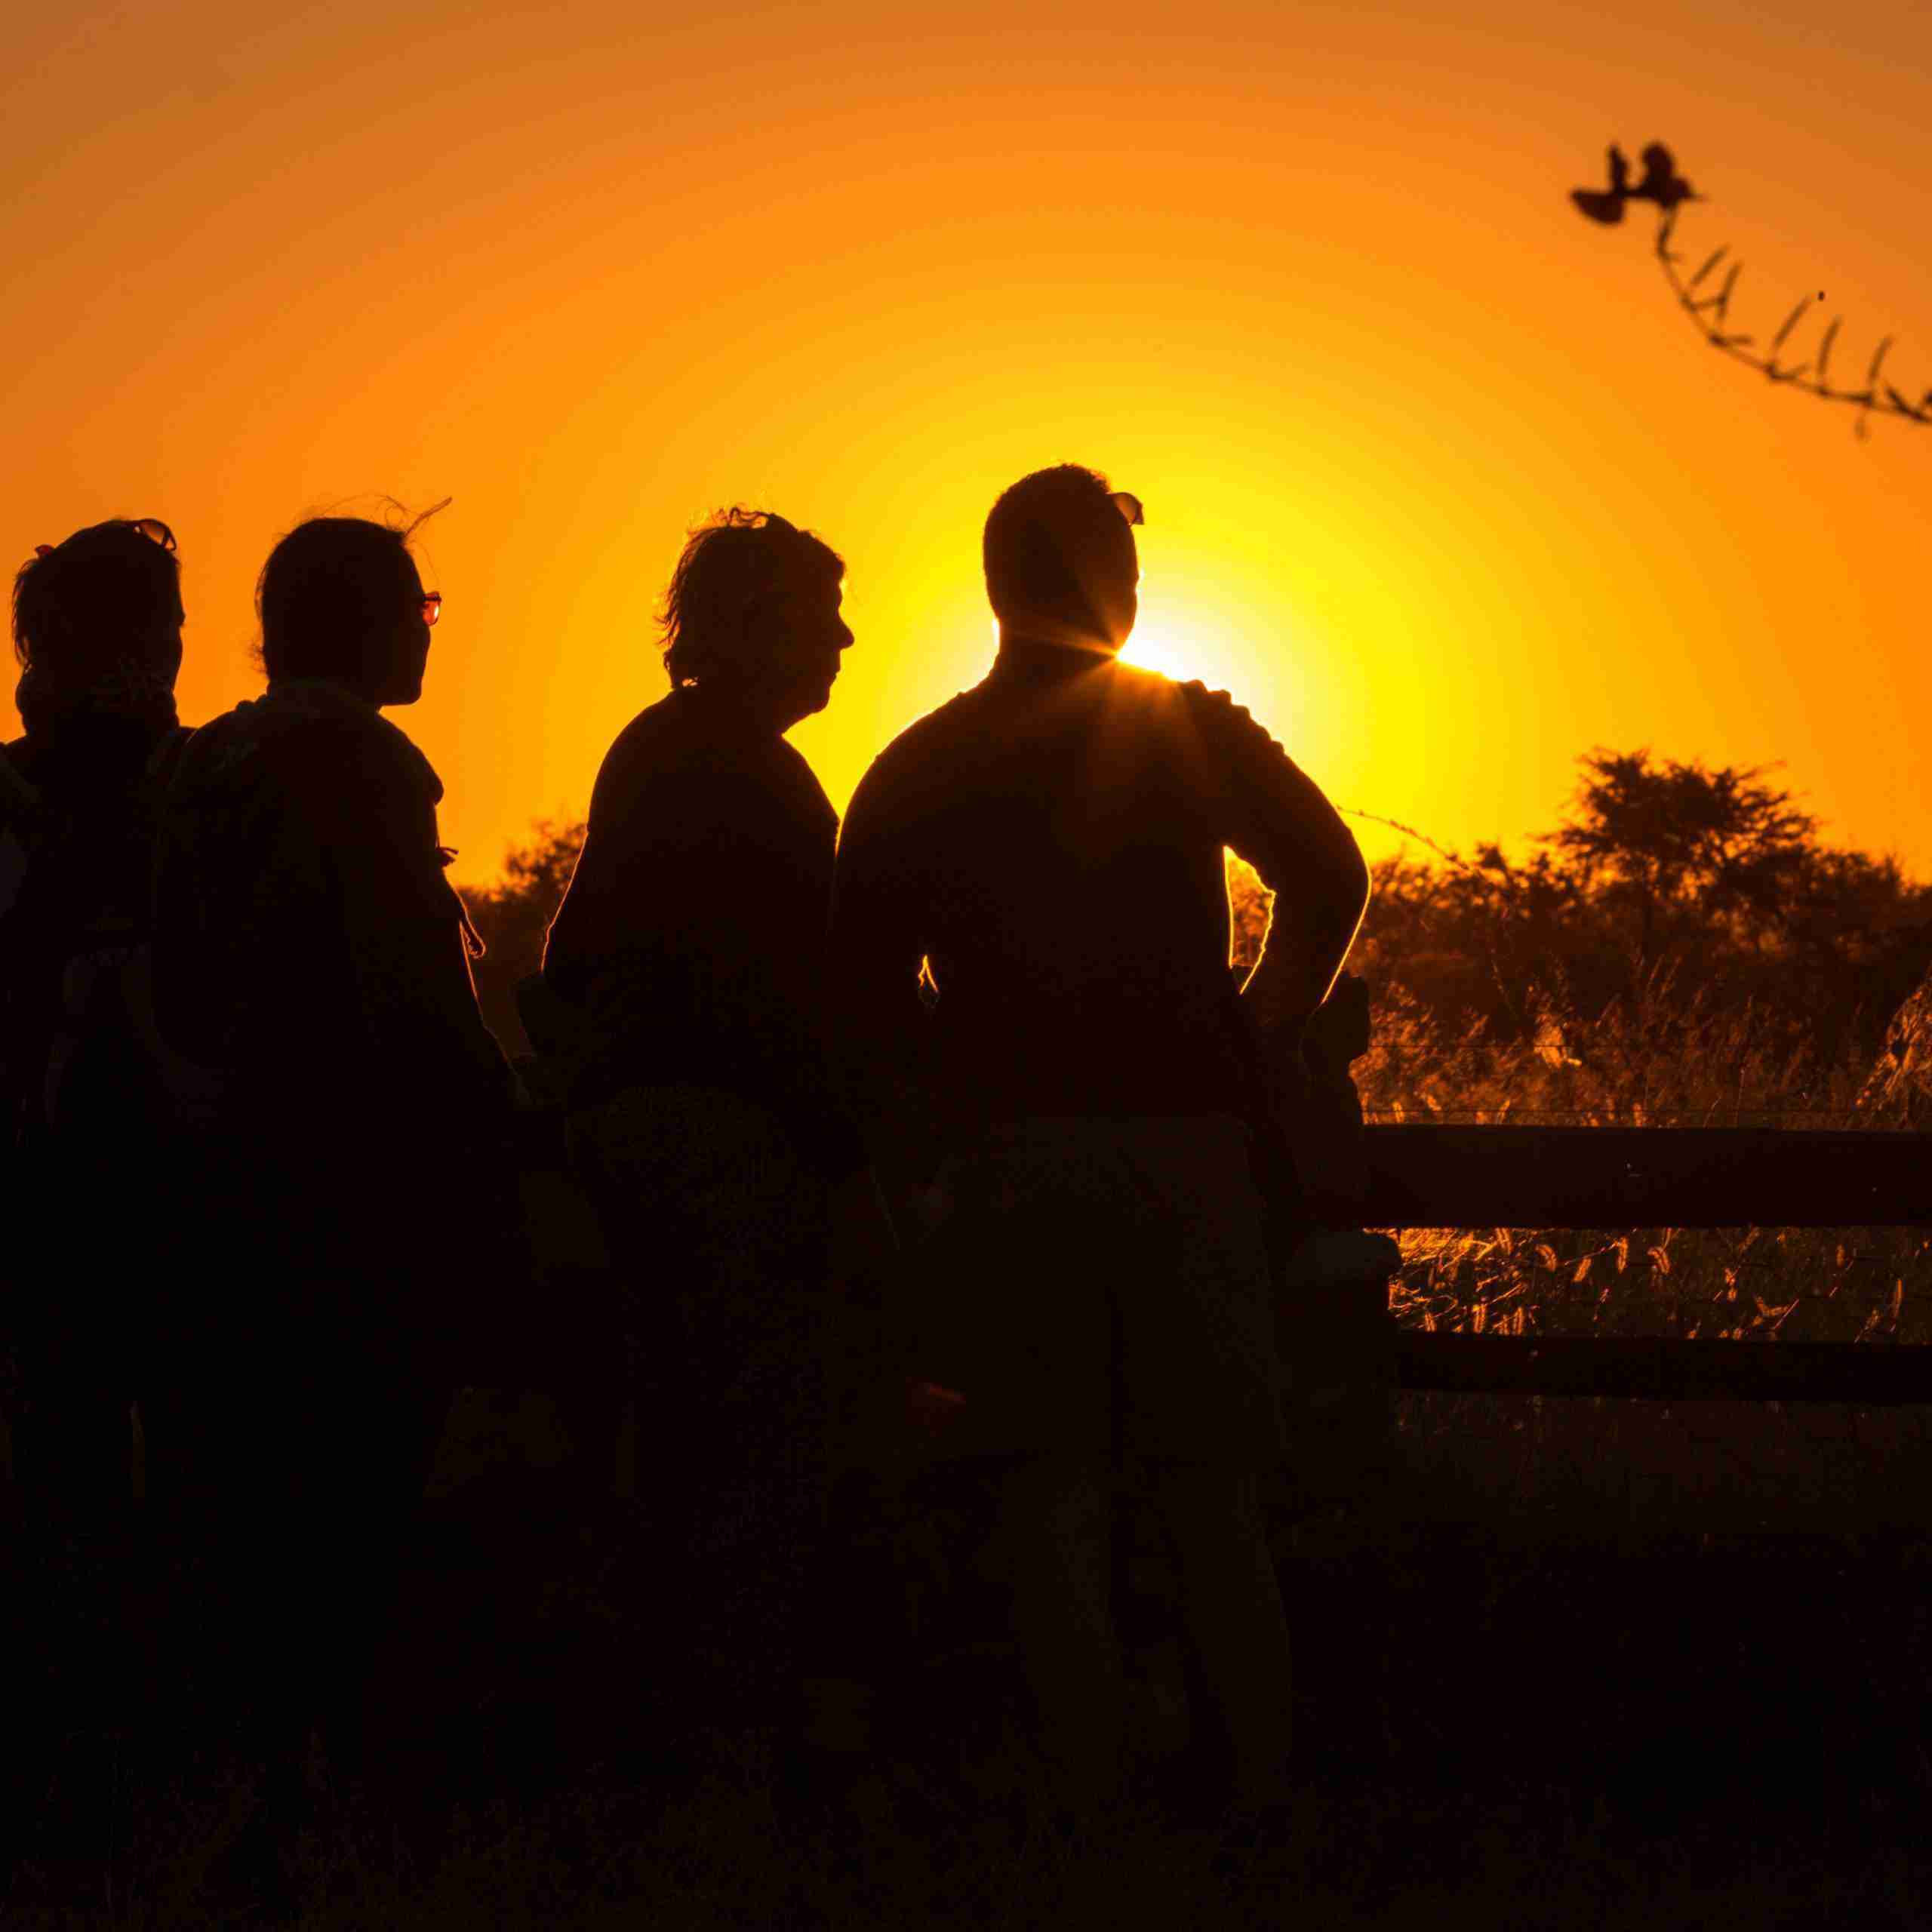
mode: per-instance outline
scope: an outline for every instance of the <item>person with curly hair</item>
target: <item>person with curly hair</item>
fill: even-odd
[[[693,1740],[708,1730],[801,1724],[808,1596],[821,1550],[829,1443],[828,1275],[833,1256],[880,1255],[889,1237],[857,1133],[834,1094],[823,1043],[824,951],[838,819],[816,776],[785,734],[828,703],[853,634],[841,612],[843,561],[823,540],[770,511],[729,509],[691,534],[663,600],[663,658],[672,688],[620,732],[595,778],[582,854],[549,933],[542,976],[566,1070],[573,1149],[630,1285],[647,1488],[671,1560],[665,1647],[679,1681],[669,1718]]]

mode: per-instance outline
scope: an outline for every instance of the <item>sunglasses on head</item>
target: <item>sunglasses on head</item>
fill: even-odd
[[[139,533],[171,554],[177,551],[177,539],[169,526],[158,518],[140,518],[124,520],[127,527]],[[44,544],[35,545],[35,554],[38,558],[44,558],[53,555],[57,546]]]

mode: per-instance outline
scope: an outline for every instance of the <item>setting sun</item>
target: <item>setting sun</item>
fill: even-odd
[[[1211,689],[1229,689],[1238,696],[1255,685],[1254,667],[1247,661],[1251,654],[1236,637],[1219,628],[1166,617],[1157,609],[1142,618],[1120,654],[1124,659],[1180,681],[1198,680]]]
[[[0,1510],[11,1760],[4,1922],[872,1922],[1100,1918],[1418,1923],[1453,1887],[1477,1921],[1932,1924],[1932,2],[1010,0],[650,5],[650,0],[41,0],[7,17],[0,192],[0,532],[14,652],[0,699]]]
[[[1226,674],[1215,666],[1224,654],[1188,631],[1168,623],[1140,623],[1121,653],[1122,658],[1182,682],[1196,678],[1211,685],[1226,683]]]
[[[1457,842],[1521,838],[1567,796],[1575,753],[1598,742],[1790,769],[1835,836],[1932,856],[1910,722],[1932,695],[1909,558],[1921,541],[1925,449],[1907,424],[1860,441],[1837,414],[1726,368],[1678,325],[1641,231],[1581,221],[1567,191],[1600,173],[1605,139],[1678,138],[1700,193],[1683,245],[1747,252],[1770,320],[1807,282],[1848,309],[1841,355],[1897,326],[1901,380],[1921,374],[1932,272],[1906,243],[1922,214],[1924,82],[1872,15],[1871,43],[1808,38],[1741,7],[1699,14],[1693,61],[1681,11],[1651,2],[1619,17],[1620,68],[1607,71],[1601,23],[1502,7],[1492,35],[1423,8],[1287,14],[1239,0],[1198,10],[996,8],[934,34],[866,0],[657,23],[598,0],[568,13],[361,6],[275,17],[195,0],[91,33],[61,9],[23,17],[9,88],[20,179],[5,208],[9,260],[32,269],[1,323],[22,464],[0,486],[13,559],[102,516],[163,514],[180,534],[189,620],[181,715],[197,724],[255,691],[251,587],[269,545],[303,515],[346,502],[456,500],[433,531],[444,610],[426,694],[409,724],[448,786],[442,823],[465,881],[483,881],[538,814],[580,811],[612,736],[664,688],[650,617],[690,524],[734,501],[772,507],[824,534],[847,560],[856,645],[830,706],[796,737],[838,808],[883,743],[985,669],[980,525],[1000,491],[1044,463],[1087,462],[1145,503],[1143,614],[1127,658],[1233,694],[1335,795]],[[1754,86],[1718,100],[1690,74],[1744,63]],[[1863,103],[1855,149],[1819,100]],[[1024,69],[983,53],[1026,35]]]

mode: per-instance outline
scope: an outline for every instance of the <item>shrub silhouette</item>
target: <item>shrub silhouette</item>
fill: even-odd
[[[1581,755],[1569,811],[1518,859],[1487,843],[1467,857],[1433,846],[1383,860],[1351,968],[1368,978],[1376,1003],[1372,1046],[1355,1069],[1371,1119],[1924,1128],[1932,1120],[1932,891],[1891,859],[1825,844],[1817,823],[1764,768],[1717,768],[1598,748]],[[1577,1332],[1921,1339],[1932,1336],[1932,1243],[1921,1230],[1414,1230],[1392,1299],[1399,1319],[1428,1326]],[[583,827],[561,818],[537,823],[494,884],[467,894],[488,949],[475,971],[487,1019],[512,1051],[525,1050],[510,989],[540,964],[544,930],[568,881]],[[1259,949],[1269,904],[1251,870],[1230,859],[1234,972],[1244,976]]]
[[[485,950],[472,969],[483,1018],[506,1051],[516,1057],[531,1051],[512,997],[517,981],[540,968],[546,929],[569,884],[586,834],[584,821],[565,818],[535,821],[527,842],[508,850],[500,878],[488,885],[464,887],[463,897]]]

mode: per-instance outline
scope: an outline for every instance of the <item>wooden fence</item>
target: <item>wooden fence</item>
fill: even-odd
[[[1370,1228],[1488,1227],[1576,1229],[1932,1226],[1932,1134],[1719,1128],[1646,1129],[1383,1124],[1366,1129],[1369,1183],[1362,1220]],[[1395,1331],[1383,1312],[1370,1345],[1379,1375],[1407,1389],[1547,1395],[1595,1395],[1672,1400],[1721,1398],[1871,1404],[1932,1403],[1932,1347],[1888,1343],[1764,1343],[1660,1338],[1564,1338]]]

